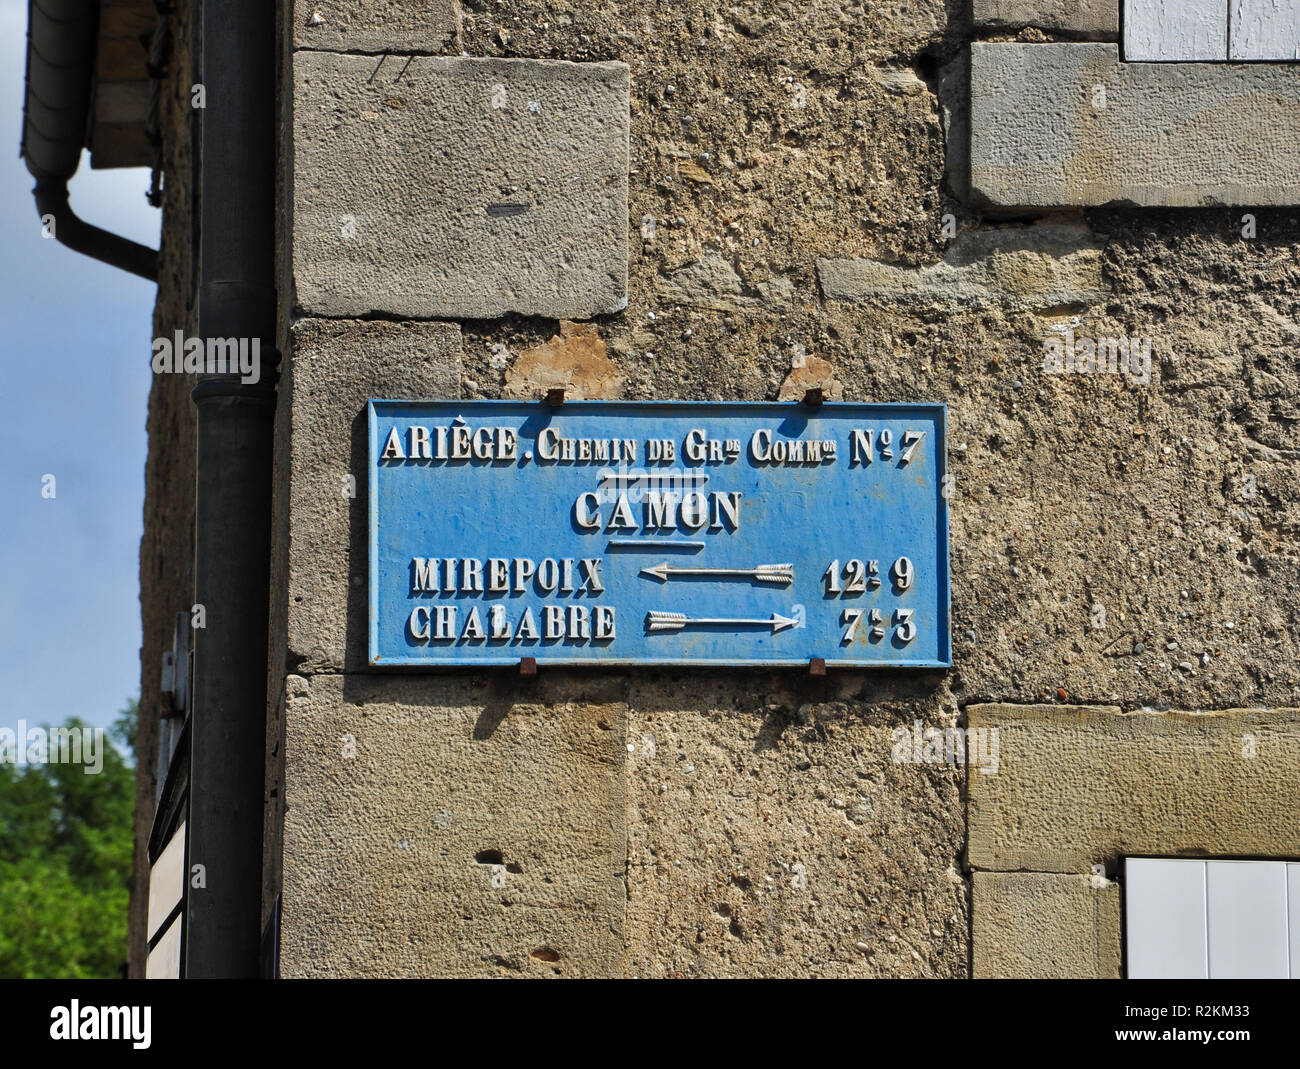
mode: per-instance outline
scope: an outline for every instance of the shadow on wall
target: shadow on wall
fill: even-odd
[[[511,714],[528,715],[525,710],[576,702],[591,706],[618,706],[635,709],[639,716],[652,717],[658,714],[691,714],[704,719],[715,713],[759,717],[753,747],[755,753],[778,749],[789,730],[801,728],[826,734],[812,710],[822,706],[834,707],[838,719],[879,726],[910,725],[919,708],[932,715],[956,708],[945,686],[945,670],[833,671],[825,677],[812,677],[806,669],[723,670],[678,668],[670,674],[660,671],[591,668],[582,671],[541,668],[541,677],[521,677],[515,668],[416,674],[415,692],[427,695],[429,706],[445,705],[447,688],[469,680],[484,683],[486,692],[471,735],[477,741],[490,740]],[[379,673],[360,678],[344,676],[344,699],[361,702],[364,694],[373,693]]]

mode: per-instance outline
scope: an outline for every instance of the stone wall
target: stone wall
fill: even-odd
[[[966,976],[971,971],[971,876],[1004,864],[966,846],[965,766],[894,761],[896,732],[966,724],[970,705],[1105,706],[1104,714],[1297,705],[1299,419],[1298,222],[1292,209],[1171,210],[1113,207],[986,218],[960,200],[961,55],[973,32],[963,2],[571,5],[515,0],[413,5],[342,0],[292,7],[283,178],[286,381],[282,390],[277,475],[280,532],[273,605],[268,907],[282,893],[283,974]],[[506,672],[398,676],[368,671],[362,639],[366,610],[364,402],[367,397],[535,397],[561,383],[572,397],[776,401],[818,383],[843,400],[949,404],[954,665],[950,673],[546,672],[532,683]],[[975,880],[976,959],[995,973],[1046,969],[1004,929],[1033,890],[1102,924],[1118,916],[1112,885],[1078,854],[1023,887],[990,871]],[[1160,778],[1126,777],[1117,820],[1148,805]],[[1133,341],[1134,362],[1097,373],[1095,341]],[[1084,722],[1063,725],[1072,746],[1096,757],[1112,740]],[[1087,967],[1117,972],[1119,947],[1102,931]],[[1219,753],[1195,768],[1225,786],[1242,770]],[[1155,833],[1174,854],[1221,845]],[[1048,958],[1071,941],[1068,929],[1042,941]],[[1033,811],[1042,799],[1032,790],[1008,803]],[[609,229],[626,188],[624,230]],[[450,249],[464,272],[441,276]],[[1044,32],[997,29],[1033,42]]]
[[[149,446],[145,475],[144,525],[140,551],[140,595],[142,618],[141,677],[136,761],[135,854],[128,933],[128,972],[133,977],[144,976],[149,870],[147,848],[158,788],[156,769],[160,718],[169,701],[160,691],[163,654],[171,652],[176,612],[188,612],[193,600],[195,412],[189,396],[192,383],[186,375],[154,375],[150,394],[147,424]],[[177,330],[195,335],[194,302],[197,266],[193,260],[192,225],[198,225],[191,181],[190,88],[193,83],[189,51],[189,5],[180,5],[171,13],[173,45],[163,90],[161,119],[164,153],[163,225],[153,337],[172,337]],[[149,360],[152,352],[142,347],[140,360]]]

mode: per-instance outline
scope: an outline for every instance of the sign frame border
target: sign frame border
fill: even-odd
[[[948,405],[942,402],[825,402],[813,409],[801,402],[705,401],[674,400],[636,401],[572,400],[552,409],[546,400],[511,399],[405,398],[369,398],[366,405],[367,516],[367,667],[413,671],[466,670],[495,670],[516,668],[528,657],[540,667],[593,669],[616,668],[727,668],[780,669],[808,667],[809,659],[775,660],[717,659],[696,660],[633,658],[598,659],[523,655],[495,658],[431,660],[403,658],[381,658],[378,647],[378,480],[374,477],[377,441],[377,405],[461,404],[479,411],[534,405],[557,413],[570,406],[593,406],[610,411],[684,407],[771,410],[787,406],[816,412],[844,407],[868,407],[888,409],[903,414],[909,411],[923,413],[940,424],[942,448],[938,451],[935,490],[937,519],[936,548],[944,566],[938,580],[941,617],[941,658],[896,662],[858,661],[824,658],[826,669],[886,671],[943,670],[952,669],[950,515],[943,488],[948,472]]]

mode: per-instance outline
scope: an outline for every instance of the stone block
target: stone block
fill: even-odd
[[[996,207],[1055,207],[1117,203],[1151,206],[1280,205],[1300,203],[1300,146],[1290,132],[1300,127],[1300,67],[1289,64],[1240,66],[1193,63],[1121,63],[1116,45],[979,43],[972,45],[970,182],[972,199]]]
[[[395,52],[435,53],[454,45],[458,34],[460,18],[458,0],[294,0],[292,7],[292,38],[295,49],[374,53]]]
[[[1067,979],[1118,979],[1121,975],[1121,899],[1119,885],[1102,877],[1025,872],[1009,873],[974,872],[972,886],[972,974],[975,979]]]
[[[1047,310],[1070,305],[1089,305],[1104,299],[1106,292],[1101,273],[1102,246],[1084,226],[1052,224],[960,233],[939,264],[914,268],[862,259],[820,259],[817,266],[819,283],[826,299],[928,307],[1007,308],[1023,310]]]
[[[968,894],[959,859],[963,837],[960,766],[894,761],[899,733],[909,738],[918,719],[929,725],[952,724],[952,710],[919,679],[887,684],[844,681],[839,691],[855,697],[802,701],[776,676],[703,680],[658,673],[628,681],[628,867],[627,974],[642,977],[965,977],[968,966]]]
[[[493,318],[511,313],[579,319],[620,311],[627,302],[628,67],[618,62],[586,63],[458,57],[386,57],[301,52],[294,55],[293,268],[298,304],[309,314],[348,316],[376,313],[417,318]]]
[[[276,452],[287,468],[278,477],[288,480],[287,631],[289,658],[303,672],[367,668],[367,474],[366,403],[372,398],[454,398],[460,395],[461,338],[459,328],[450,324],[301,320],[293,327],[286,376],[282,384],[280,441]]]
[[[284,870],[280,958],[284,977],[618,976],[621,971],[625,849],[623,765],[625,747],[619,711],[596,700],[576,703],[520,694],[462,677],[289,676],[286,681]]]
[[[1076,33],[1112,37],[1119,32],[1119,0],[973,0],[974,23],[983,26],[1006,27],[1031,26],[1046,30],[1062,30]]]
[[[977,869],[1084,873],[1096,862],[1113,872],[1123,856],[1230,856],[1291,857],[1300,855],[1300,825],[1293,817],[1300,805],[1300,709],[1230,710],[1211,712],[1124,712],[1116,707],[973,705],[966,708],[970,728],[998,729],[1000,766],[996,774],[970,776],[968,811],[968,862]]]

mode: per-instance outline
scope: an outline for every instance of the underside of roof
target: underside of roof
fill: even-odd
[[[91,151],[91,168],[151,166],[155,155],[146,134],[151,82],[149,66],[151,43],[159,18],[154,0],[100,0],[100,17],[87,146]]]
[[[90,148],[92,168],[151,166],[155,155],[146,132],[151,88],[150,54],[159,16],[154,0],[30,0],[25,115],[22,150],[31,171],[39,178],[69,178],[76,171],[82,148]]]

